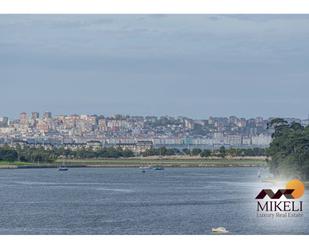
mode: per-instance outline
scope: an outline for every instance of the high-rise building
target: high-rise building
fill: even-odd
[[[43,118],[48,119],[52,118],[52,113],[50,112],[46,112],[43,114]]]
[[[20,124],[25,125],[28,123],[28,116],[26,112],[22,112],[21,114],[20,112],[20,119],[19,117],[20,121]]]
[[[9,121],[8,117],[0,117],[0,127],[7,127],[8,125]]]
[[[31,118],[34,120],[39,119],[39,113],[37,112],[32,112]]]

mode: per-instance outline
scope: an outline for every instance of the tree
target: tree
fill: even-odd
[[[183,154],[188,155],[192,154],[191,153],[190,149],[186,148],[185,148],[182,150]]]
[[[8,147],[10,146],[5,146],[1,148],[0,149],[0,160],[7,161],[16,161],[18,157],[18,154],[16,150],[12,148]]]
[[[224,158],[226,155],[226,150],[224,146],[221,146],[219,150],[219,153],[220,157]]]
[[[206,149],[204,150],[200,153],[201,158],[202,157],[210,157],[211,155],[211,151]]]
[[[228,149],[227,153],[228,155],[233,157],[238,155],[238,149],[234,148],[229,148],[231,149]]]
[[[296,176],[300,176],[301,178],[308,179],[309,177],[309,130],[308,125],[306,128],[298,123],[293,123],[289,125],[287,122],[282,121],[282,119],[274,119],[270,124],[270,128],[274,129],[272,136],[273,139],[268,150],[268,154],[271,158],[270,163],[270,169],[275,175]]]
[[[194,148],[193,150],[192,148],[191,155],[195,156],[200,155],[200,154],[202,151],[202,150],[198,148]]]

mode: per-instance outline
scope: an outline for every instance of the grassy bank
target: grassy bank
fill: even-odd
[[[149,157],[143,158],[137,157],[129,158],[107,159],[72,159],[58,160],[52,163],[44,163],[40,164],[23,162],[16,162],[0,161],[0,168],[19,168],[17,167],[25,168],[29,167],[33,168],[38,167],[56,167],[63,164],[68,167],[73,166],[103,167],[124,167],[126,166],[131,167],[150,166],[154,166],[158,165],[166,167],[224,167],[255,166],[266,166],[265,158],[258,157],[244,158],[208,158],[206,159],[198,157],[182,157],[173,156],[169,157],[165,157],[161,158],[157,157]]]
[[[0,168],[15,168],[19,166],[29,166],[33,164],[31,163],[16,161],[10,162],[12,161],[0,161]]]
[[[266,162],[264,158],[231,158],[227,159],[223,158],[214,158],[210,159],[194,158],[171,157],[159,158],[138,158],[133,158],[109,159],[94,159],[64,160],[65,165],[83,165],[101,167],[117,167],[129,166],[133,167],[146,166],[151,166],[160,165],[166,167],[199,167],[238,166],[266,166]],[[64,162],[59,160],[58,164]]]

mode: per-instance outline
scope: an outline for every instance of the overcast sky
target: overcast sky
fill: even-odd
[[[217,16],[213,15],[0,15],[0,116],[16,117],[21,111],[51,111],[56,114],[83,113],[108,115],[112,114],[189,116],[195,118],[206,118],[210,116],[222,116],[237,115],[242,117],[269,116],[289,116],[305,118],[309,112],[309,15],[245,15],[241,16],[233,15]]]

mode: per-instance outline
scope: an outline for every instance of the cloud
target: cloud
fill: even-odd
[[[303,105],[309,104],[305,93],[309,91],[307,84],[308,80],[309,46],[309,15],[116,15],[1,15],[0,20],[0,62],[1,86],[5,88],[7,95],[0,98],[0,104],[4,106],[12,95],[19,100],[11,106],[7,106],[8,111],[18,110],[21,105],[26,107],[30,96],[36,93],[34,102],[41,100],[46,109],[53,108],[51,96],[56,96],[57,106],[71,112],[79,112],[72,107],[98,110],[101,106],[118,111],[122,108],[121,114],[127,112],[145,113],[149,110],[159,113],[186,111],[195,115],[203,115],[211,109],[213,114],[232,113],[236,110],[250,115],[250,108],[241,108],[241,103],[250,105],[251,113],[265,115],[278,111],[280,102],[282,110],[293,114],[292,109],[298,107],[301,113],[305,113]],[[268,110],[270,103],[277,103],[270,113]],[[49,89],[44,92],[39,89]],[[288,106],[289,101],[293,107]]]

